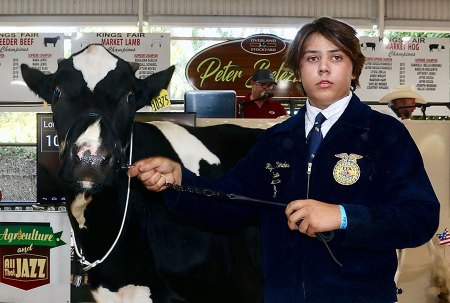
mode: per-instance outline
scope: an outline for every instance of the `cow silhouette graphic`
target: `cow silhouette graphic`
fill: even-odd
[[[361,47],[363,47],[365,49],[369,48],[373,51],[375,51],[376,47],[376,43],[374,42],[364,42],[366,43],[361,43]]]
[[[430,44],[429,47],[429,51],[432,52],[436,49],[439,53],[441,49],[444,50],[445,48],[445,46],[444,45],[436,44]]]
[[[61,37],[57,36],[55,37],[45,37],[44,40],[44,46],[47,47],[47,44],[53,44],[53,46],[54,48],[57,42],[60,38]]]

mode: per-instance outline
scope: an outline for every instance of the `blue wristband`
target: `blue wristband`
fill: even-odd
[[[342,205],[339,205],[339,206],[341,213],[341,223],[339,229],[342,230],[347,228],[347,217],[345,209]]]

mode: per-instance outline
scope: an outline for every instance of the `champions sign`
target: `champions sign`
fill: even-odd
[[[52,227],[48,224],[24,223],[4,225],[4,222],[0,227],[0,264],[2,271],[0,278],[0,282],[23,290],[29,290],[50,283],[50,249],[66,244],[61,238],[62,231],[54,233]]]
[[[190,84],[195,88],[199,90],[235,90],[238,96],[243,96],[250,92],[250,78],[257,69],[267,69],[271,70],[278,85],[274,87],[273,92],[276,97],[298,97],[300,95],[296,86],[297,80],[292,72],[285,68],[284,58],[290,42],[282,39],[274,35],[262,34],[251,36],[245,39],[240,39],[232,40],[214,45],[196,54],[188,63],[186,69],[186,76]]]

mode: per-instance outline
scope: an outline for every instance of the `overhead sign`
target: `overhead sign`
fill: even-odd
[[[214,45],[196,54],[188,63],[186,67],[186,76],[190,84],[195,88],[199,90],[235,90],[238,96],[241,96],[249,93],[251,76],[258,69],[267,69],[271,70],[278,85],[274,87],[273,93],[277,97],[286,97],[301,96],[296,86],[297,80],[292,72],[285,68],[284,58],[290,42],[282,39],[274,35],[260,34],[243,39],[232,40]]]
[[[169,67],[170,63],[170,35],[167,33],[160,33],[156,34],[152,33],[84,33],[71,40],[72,49],[71,47],[72,55],[80,51],[90,44],[96,43],[104,45],[110,52],[127,61],[132,62],[139,63],[140,66],[136,73],[136,77],[141,78],[145,78],[154,73]]]
[[[60,33],[0,33],[0,89],[2,93],[0,97],[0,102],[35,101],[41,100],[27,87],[22,78],[20,69],[20,65],[24,63],[31,67],[36,68],[45,73],[50,73],[56,71],[57,67],[57,61],[64,57],[64,34]]]
[[[450,38],[429,38],[421,37],[409,38],[409,40],[396,37],[385,38],[375,37],[360,37],[362,53],[366,56],[366,62],[360,78],[361,88],[355,92],[365,101],[379,101],[383,96],[387,94],[397,85],[414,85],[419,93],[424,97],[427,102],[448,102],[449,98],[449,91],[448,87],[449,79],[449,56]],[[441,113],[447,108],[443,107],[439,109],[436,106],[436,110],[432,108],[427,110],[427,114],[432,114],[432,112],[437,110]]]
[[[139,63],[139,68],[134,75],[138,78],[143,79],[157,72],[169,67],[170,63],[170,35],[167,33],[84,33],[71,40],[72,50],[72,54],[79,52],[87,46],[95,43],[104,45],[111,53],[129,62]],[[147,105],[151,106],[152,111],[158,111],[170,106],[170,101],[167,96],[162,93],[157,99],[149,100]],[[162,104],[161,100],[165,101]]]

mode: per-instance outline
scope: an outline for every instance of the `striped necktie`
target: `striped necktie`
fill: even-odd
[[[318,113],[315,119],[315,121],[313,127],[309,133],[307,138],[308,154],[308,162],[310,162],[311,163],[323,139],[323,136],[321,131],[321,127],[326,118],[322,113]]]

